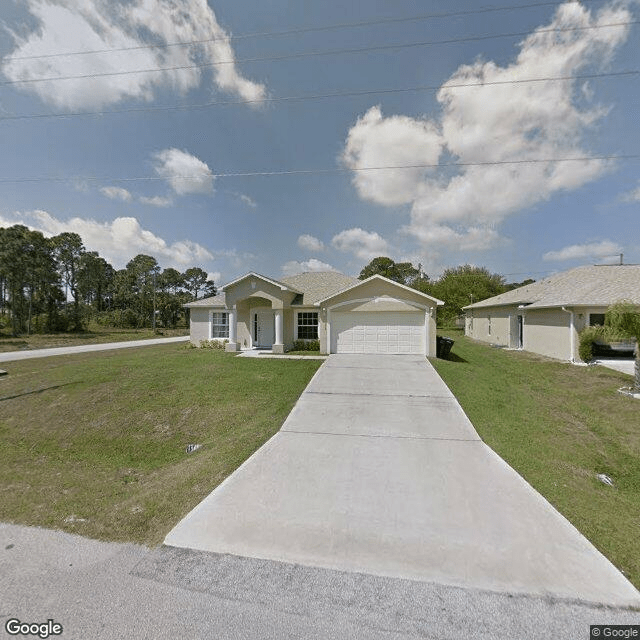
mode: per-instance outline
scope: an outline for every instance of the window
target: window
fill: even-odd
[[[605,314],[597,313],[589,314],[589,326],[604,326],[605,322]]]
[[[491,335],[491,316],[488,316],[488,335]]]
[[[229,338],[229,317],[227,312],[213,312],[211,316],[211,339],[220,338]]]
[[[318,340],[318,312],[299,312],[297,316],[297,339],[302,340]]]

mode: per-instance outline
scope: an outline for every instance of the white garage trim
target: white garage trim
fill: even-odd
[[[330,331],[329,336],[331,353],[374,353],[427,355],[427,318],[424,310],[415,311],[373,311],[347,312],[333,311],[330,316]]]

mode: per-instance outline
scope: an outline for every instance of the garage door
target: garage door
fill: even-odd
[[[331,353],[338,353],[425,354],[425,312],[361,312],[357,313],[341,312],[334,312],[331,316]]]

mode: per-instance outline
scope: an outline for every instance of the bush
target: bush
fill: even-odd
[[[604,336],[604,327],[600,326],[589,326],[582,330],[579,335],[579,345],[578,354],[581,360],[586,363],[590,361],[594,358],[594,342],[597,340],[602,340]]]
[[[589,326],[582,330],[579,335],[579,345],[578,354],[581,360],[586,363],[594,359],[594,343],[598,341],[606,343],[627,340],[631,337],[630,334],[616,330],[610,326]]]
[[[200,348],[205,349],[211,349],[224,350],[229,342],[229,339],[223,340],[204,340],[200,341]]]
[[[296,340],[293,344],[293,351],[319,351],[320,347],[319,340]]]

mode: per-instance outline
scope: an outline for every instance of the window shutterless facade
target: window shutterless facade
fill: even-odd
[[[229,316],[227,312],[212,312],[211,317],[211,339],[220,338],[229,338]]]
[[[318,340],[318,312],[299,312],[297,315],[297,339],[302,340]]]

